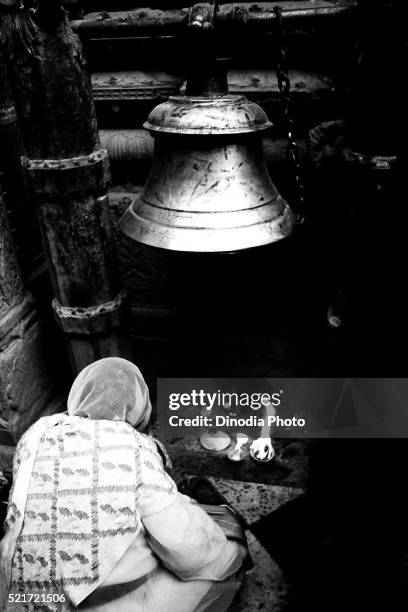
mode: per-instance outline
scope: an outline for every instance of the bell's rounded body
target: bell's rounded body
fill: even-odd
[[[271,126],[261,107],[239,96],[222,96],[210,98],[192,98],[181,96],[172,98],[154,109],[145,125],[155,136],[155,149],[150,175],[140,196],[129,208],[121,219],[121,229],[129,238],[156,247],[180,251],[201,252],[221,252],[234,251],[273,243],[289,235],[295,223],[295,216],[270,179],[263,156],[262,131]]]

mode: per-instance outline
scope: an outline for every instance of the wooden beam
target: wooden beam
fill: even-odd
[[[283,18],[288,21],[297,22],[310,19],[333,18],[353,15],[357,7],[357,0],[316,0],[312,2],[307,0],[283,1],[252,3],[242,3],[220,4],[214,21],[217,28],[230,30],[235,27],[250,26],[259,30],[269,30],[276,17],[273,9],[277,4],[283,8]],[[82,20],[73,20],[72,28],[80,34],[89,38],[96,37],[130,37],[145,36],[150,34],[161,35],[178,35],[187,29],[190,11],[190,7],[186,8],[162,10],[158,9],[145,8],[123,11],[108,11],[86,14]]]

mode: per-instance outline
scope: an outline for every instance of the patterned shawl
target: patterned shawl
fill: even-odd
[[[40,419],[22,437],[17,448],[14,466],[14,479],[5,526],[6,534],[1,544],[0,555],[0,609],[6,609],[7,592],[62,591],[71,603],[77,606],[104,581],[137,536],[141,527],[139,498],[141,494],[141,472],[150,466],[148,477],[151,487],[163,467],[153,440],[135,430],[129,423],[118,420],[96,419],[60,414]],[[97,389],[108,392],[108,398],[113,397],[108,387],[102,388],[93,368],[86,373],[82,396],[80,386],[73,395],[81,400],[74,406],[86,405],[86,398],[94,402]],[[133,421],[144,422],[143,413],[147,403],[150,414],[150,401],[144,392],[145,404],[137,409],[135,402],[119,404],[122,415],[133,415]],[[113,376],[106,378],[112,382],[119,371],[116,366]]]

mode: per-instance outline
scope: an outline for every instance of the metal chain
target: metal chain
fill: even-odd
[[[287,132],[287,148],[286,146],[287,157],[294,170],[294,175],[297,192],[297,211],[299,222],[303,222],[304,218],[304,201],[305,203],[304,189],[303,172],[300,160],[299,148],[294,135],[295,123],[292,114],[291,85],[288,68],[287,55],[288,51],[287,38],[283,23],[281,6],[274,6],[274,11],[278,26],[279,42],[279,55],[276,70],[278,84],[281,96],[284,120]]]

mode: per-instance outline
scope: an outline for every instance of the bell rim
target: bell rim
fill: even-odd
[[[275,218],[246,226],[240,226],[233,228],[214,228],[210,231],[197,228],[173,227],[173,232],[178,234],[177,240],[163,240],[165,234],[151,231],[152,227],[165,229],[169,226],[145,219],[134,212],[133,201],[122,216],[119,223],[121,231],[129,240],[155,248],[177,252],[192,253],[224,253],[240,251],[270,245],[289,237],[293,232],[297,224],[297,217],[291,206],[286,203],[284,208]],[[250,228],[259,230],[254,240],[254,233],[247,234],[252,238],[246,241],[242,240],[242,232]],[[220,248],[215,237],[222,236],[226,239],[224,248]],[[276,228],[271,232],[272,224]],[[264,230],[269,224],[269,231]],[[194,236],[194,241],[188,238]],[[201,233],[201,240],[197,239]]]

